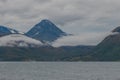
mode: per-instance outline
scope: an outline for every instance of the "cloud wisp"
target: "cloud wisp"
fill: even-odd
[[[89,33],[87,34],[80,35],[76,35],[66,36],[62,37],[51,44],[55,47],[66,46],[72,46],[85,45],[96,45],[100,43],[105,37],[111,34],[111,33],[102,34],[98,34],[97,32],[97,34],[91,33],[92,34]]]

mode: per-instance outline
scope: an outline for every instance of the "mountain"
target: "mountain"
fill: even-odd
[[[1,46],[4,47],[2,46],[7,47],[37,47],[44,46],[43,43],[37,40],[33,39],[21,34],[11,34],[9,35],[5,35],[7,36],[0,37],[0,46]]]
[[[57,27],[55,24],[50,21],[45,19],[46,20],[43,20],[39,23],[34,26],[31,30],[26,33],[27,36],[41,41],[44,42],[50,42],[54,41],[60,37],[62,36],[66,36],[67,34]]]
[[[15,34],[20,33],[18,31],[4,26],[0,26],[0,37],[5,35],[12,34],[17,33]]]
[[[0,26],[0,61],[30,61],[28,60],[37,61],[120,61],[120,26],[111,31],[111,34],[108,36],[100,43],[96,46],[82,46],[84,45],[76,46],[62,46],[56,48],[44,43],[51,42],[52,42],[63,36],[67,36],[68,34],[64,32],[55,25],[55,24],[48,20],[42,20],[42,21],[34,26],[31,30],[24,34],[22,34],[16,30],[9,28],[8,28],[4,26]]]
[[[118,27],[112,31],[112,34],[111,34],[104,39],[101,43],[97,45],[92,53],[92,54],[89,55],[93,57],[93,60],[104,61],[120,61],[120,27]]]

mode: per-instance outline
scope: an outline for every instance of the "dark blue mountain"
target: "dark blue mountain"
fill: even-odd
[[[6,35],[16,33],[20,33],[18,31],[10,28],[8,28],[4,26],[0,26],[0,36],[5,36]]]
[[[31,30],[26,33],[27,36],[41,41],[44,42],[50,42],[54,41],[60,37],[62,36],[66,36],[67,34],[60,29],[54,24],[50,21],[48,20],[42,20],[42,21],[34,26]]]

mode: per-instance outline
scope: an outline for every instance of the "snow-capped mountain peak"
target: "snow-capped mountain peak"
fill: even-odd
[[[31,30],[26,33],[26,35],[35,39],[45,42],[52,42],[56,40],[57,39],[62,36],[66,36],[67,34],[60,29],[52,22],[46,19],[43,20],[39,23],[34,26]]]

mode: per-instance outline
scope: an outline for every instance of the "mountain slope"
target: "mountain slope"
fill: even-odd
[[[67,51],[65,52],[69,54],[69,57],[67,57],[63,60],[74,61],[83,61],[81,60],[85,61],[83,60],[88,60],[88,58],[86,56],[87,55],[96,47],[94,46],[85,46],[82,45],[78,46],[63,46],[59,48],[63,49],[65,51]],[[85,59],[84,58],[85,55]]]
[[[11,34],[6,36],[0,37],[0,46],[4,46],[15,47],[36,47],[43,46],[43,43],[34,39],[28,37],[20,34]]]
[[[81,57],[81,56],[85,55],[86,53],[85,51],[85,54],[82,50],[83,49],[86,50],[90,50],[89,46],[88,48],[84,47],[82,49],[80,48],[82,47],[77,47],[77,49],[76,49],[76,46],[73,51],[71,50],[73,52],[68,51],[72,48],[70,47],[69,49],[68,46],[66,50],[64,46],[64,48],[56,48],[49,46],[45,46],[43,47],[0,47],[0,61],[30,61],[28,60],[37,61],[75,61],[82,60]],[[77,58],[75,57],[79,57],[80,55],[80,58],[75,59]],[[75,51],[76,50],[78,49],[79,49],[81,50]]]
[[[35,61],[51,61],[55,60],[56,61],[60,59],[61,57],[62,59],[63,54],[62,56],[61,52],[63,53],[65,52],[62,52],[61,50],[50,47],[40,47],[36,48],[32,47],[33,48],[25,47],[0,47],[0,61],[30,61],[28,60],[32,61],[30,60]]]
[[[91,55],[94,59],[94,60],[105,61],[118,61],[116,60],[120,61],[120,27],[117,27],[117,28],[113,30],[111,35],[107,36],[100,44],[98,44]]]
[[[67,34],[61,30],[54,24],[50,21],[48,20],[42,20],[42,21],[34,26],[31,30],[26,33],[26,35],[32,38],[45,42],[51,42],[57,39],[62,36],[66,36]]]
[[[0,26],[0,36],[9,35],[7,34],[12,34],[17,33],[15,34],[20,33],[18,31],[10,28],[8,28],[4,26]]]

